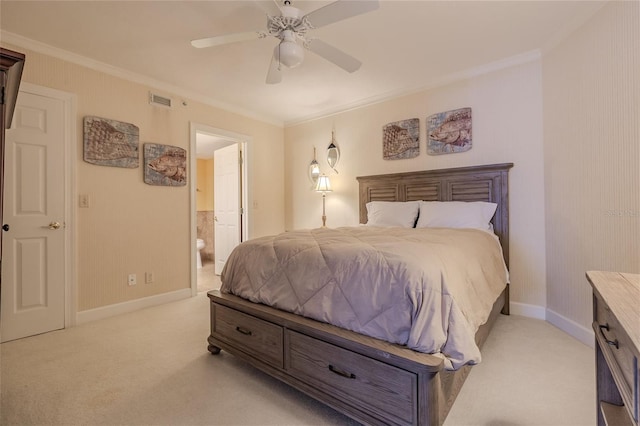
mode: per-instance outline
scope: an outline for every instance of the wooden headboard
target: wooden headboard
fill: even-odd
[[[357,177],[359,184],[359,203],[360,223],[367,223],[367,213],[366,204],[371,201],[484,201],[497,203],[496,213],[491,221],[502,246],[506,264],[509,265],[508,170],[513,167],[513,163],[500,164],[389,174]]]

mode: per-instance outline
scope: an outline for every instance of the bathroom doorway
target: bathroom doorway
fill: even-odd
[[[202,125],[192,123],[191,140],[191,207],[192,273],[191,275],[192,295],[220,287],[220,259],[226,260],[225,256],[240,242],[247,239],[249,224],[249,219],[246,208],[248,197],[247,191],[248,173],[247,161],[250,137]],[[227,152],[232,148],[239,153],[239,159],[227,158],[231,169],[235,169],[238,191],[232,191],[220,190],[219,174],[215,169],[221,169],[219,153]],[[228,224],[230,216],[236,223],[235,228],[229,231]],[[229,210],[236,211],[235,215],[229,216]],[[219,265],[216,272],[216,261]],[[223,195],[230,191],[229,196]]]

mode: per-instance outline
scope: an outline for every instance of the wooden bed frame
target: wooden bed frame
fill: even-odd
[[[439,425],[443,423],[472,366],[465,366],[456,371],[445,371],[442,359],[333,326],[215,291],[207,294],[211,302],[211,333],[208,339],[208,349],[213,355],[224,349],[270,375],[283,381],[364,424],[383,425]],[[360,222],[366,222],[366,203],[370,201],[407,201],[416,200],[435,201],[489,201],[498,203],[498,207],[492,222],[503,247],[505,260],[508,265],[508,172],[513,163],[360,177]],[[476,341],[481,348],[499,312],[508,313],[509,301],[508,285],[494,305],[489,320],[477,332]]]

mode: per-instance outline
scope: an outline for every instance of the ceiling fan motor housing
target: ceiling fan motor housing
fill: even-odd
[[[304,36],[310,27],[301,10],[291,6],[283,6],[281,9],[281,15],[277,16],[268,16],[267,27],[269,35],[282,39],[282,33],[287,30],[290,30],[298,36]]]

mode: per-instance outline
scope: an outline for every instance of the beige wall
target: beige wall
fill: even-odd
[[[516,164],[510,173],[511,265],[512,299],[516,304],[544,306],[546,299],[545,272],[543,147],[542,132],[542,95],[540,62],[534,61],[476,77],[450,85],[297,125],[285,130],[286,184],[286,229],[317,227],[321,225],[322,204],[320,195],[311,190],[311,185],[307,177],[307,168],[313,157],[313,146],[318,148],[318,159],[323,173],[329,174],[334,191],[327,195],[327,226],[357,225],[358,221],[358,188],[356,177],[362,175],[508,162]],[[426,136],[425,119],[432,114],[462,107],[471,107],[473,116],[473,148],[465,153],[431,156],[426,154]],[[414,159],[389,161],[382,158],[382,127],[389,122],[416,117],[420,119],[420,155]],[[331,130],[335,127],[341,158],[337,166],[338,174],[331,172],[326,162],[326,149],[331,140]]]
[[[214,178],[213,169],[213,159],[197,159],[197,181],[196,204],[196,211],[213,211],[214,207],[213,178]]]
[[[586,270],[610,270],[640,273],[640,17],[640,2],[610,2],[586,24],[543,56],[545,184],[548,310],[570,319],[588,329],[592,320],[591,291],[584,274]]]
[[[143,183],[143,168],[129,169],[97,166],[82,161],[82,121],[84,116],[92,115],[136,124],[140,130],[140,143],[150,142],[177,146],[190,150],[190,121],[251,136],[249,166],[253,198],[249,203],[260,207],[249,211],[253,237],[279,232],[284,229],[283,158],[283,128],[186,99],[187,107],[178,102],[170,109],[154,107],[148,104],[148,93],[152,88],[19,47],[5,46],[25,53],[27,57],[23,81],[72,93],[77,96],[77,115],[74,119],[78,138],[76,187],[78,194],[88,194],[91,199],[91,208],[76,210],[77,257],[76,262],[77,290],[77,310],[81,311],[190,287],[190,194],[189,187],[169,187],[151,186]],[[137,273],[139,284],[130,287],[126,284],[129,273]],[[144,272],[154,272],[154,284],[144,284]],[[180,101],[182,97],[169,93],[161,93]],[[262,164],[269,164],[268,171]]]

